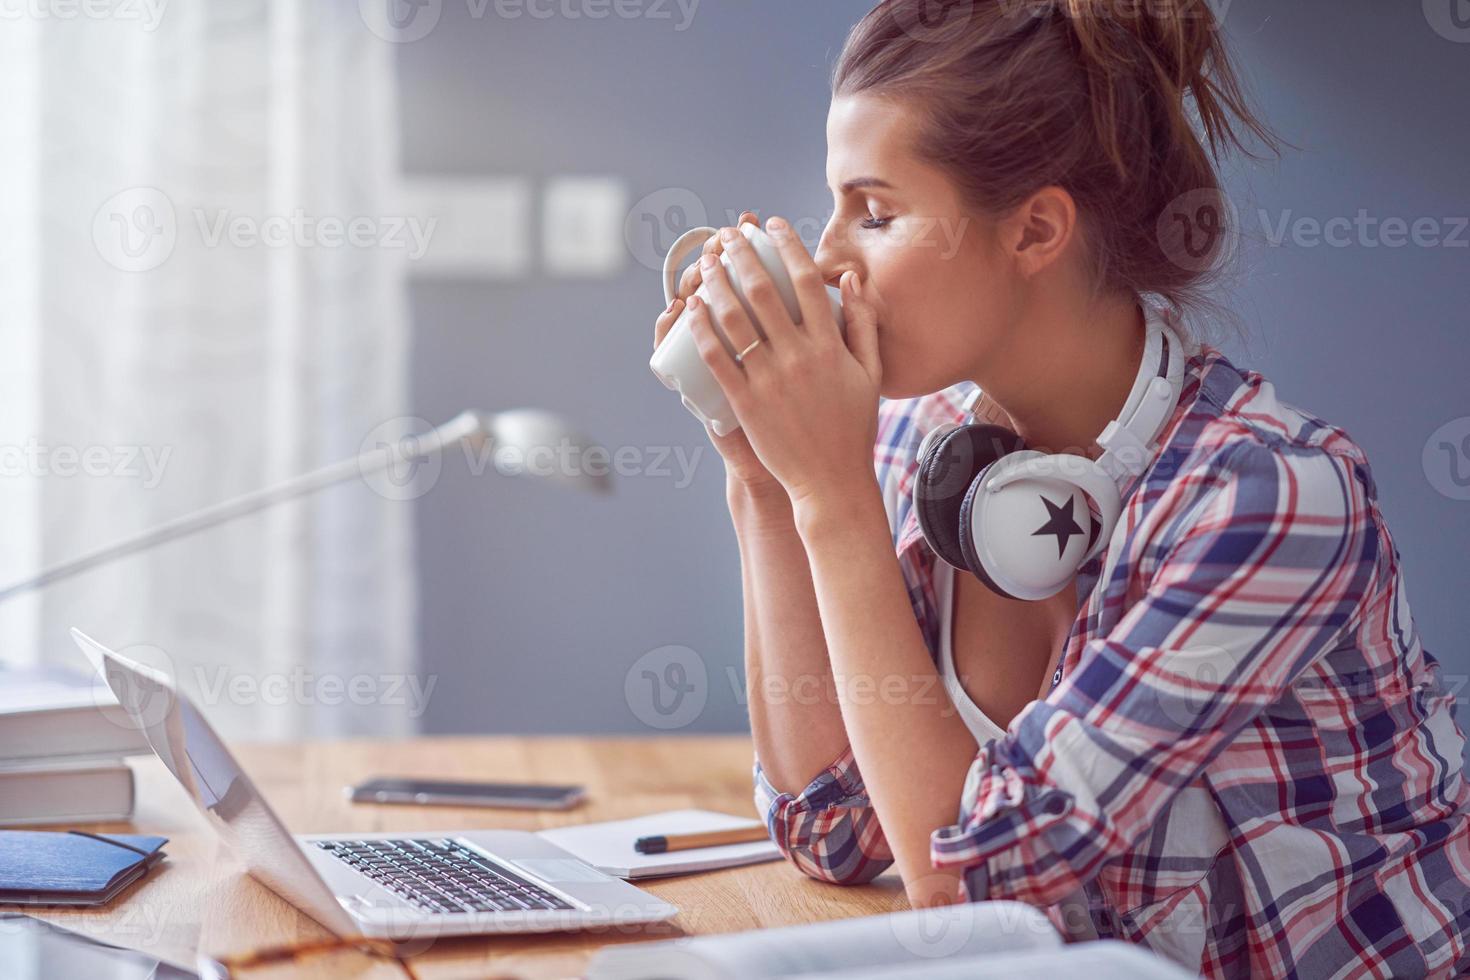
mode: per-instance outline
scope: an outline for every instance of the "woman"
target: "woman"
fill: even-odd
[[[1470,858],[1461,732],[1435,658],[1420,646],[1365,454],[1344,432],[1278,399],[1271,384],[1182,330],[1223,245],[1213,208],[1217,151],[1269,133],[1247,113],[1209,9],[1197,0],[930,3],[900,0],[879,5],[853,29],[836,69],[828,126],[828,175],[836,207],[814,257],[780,218],[766,225],[797,285],[803,317],[793,324],[743,238],[726,228],[681,283],[703,357],[729,398],[742,429],[714,439],[727,464],[727,496],[740,547],[757,796],[776,842],[803,873],[831,882],[863,882],[895,863],[914,906],[1002,897],[1039,904],[1071,938],[1116,937],[1144,944],[1207,976],[1441,976],[1470,966]],[[914,502],[925,434],[959,423],[994,421],[1056,460],[1102,459],[1096,442],[1149,378],[1166,327],[1183,345],[1157,432],[1118,477],[1116,527],[1101,519],[1107,491],[1068,512],[1063,500],[1019,531],[1067,550],[1080,532],[1090,555],[1055,594],[1023,601],[985,584],[972,559],[988,542],[959,551],[921,526]],[[712,253],[725,249],[742,276],[759,329],[742,309]],[[845,339],[825,304],[824,283],[840,284],[847,322]],[[655,323],[657,341],[686,307],[680,298]]]

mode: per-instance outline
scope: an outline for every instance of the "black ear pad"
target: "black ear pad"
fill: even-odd
[[[984,480],[985,471],[982,471],[972,483],[963,497],[957,520],[957,535],[962,556],[965,560],[965,565],[981,582],[994,592],[1006,598],[1017,599],[993,580],[980,560],[974,545],[974,536],[971,532],[974,504]]]
[[[928,543],[941,558],[959,568],[969,567],[961,548],[960,511],[967,494],[979,474],[998,458],[1027,447],[1020,436],[1005,427],[988,424],[963,425],[941,437],[919,462],[913,493],[914,504],[920,529]]]

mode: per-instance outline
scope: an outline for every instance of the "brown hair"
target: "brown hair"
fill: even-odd
[[[1220,266],[1231,231],[1214,161],[1230,146],[1248,153],[1244,137],[1252,134],[1274,152],[1278,141],[1249,110],[1212,13],[1204,0],[883,0],[852,29],[834,70],[833,96],[865,92],[910,103],[926,118],[917,151],[949,172],[973,206],[995,215],[1021,204],[1033,191],[1052,184],[1065,188],[1077,203],[1096,288],[1157,294],[1180,310],[1198,305]]]

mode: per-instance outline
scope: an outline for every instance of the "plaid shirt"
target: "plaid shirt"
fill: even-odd
[[[1345,432],[1283,403],[1260,374],[1240,370],[1208,344],[1191,348],[1180,404],[1158,439],[1162,449],[1144,473],[1123,486],[1124,510],[1108,546],[1078,573],[1079,610],[1046,699],[1028,703],[1001,738],[982,744],[967,777],[954,824],[934,831],[930,855],[935,866],[959,866],[967,899],[1015,899],[1041,906],[1062,929],[1063,900],[1082,887],[1097,934],[1140,943],[1207,977],[1444,977],[1470,968],[1470,840],[1461,730],[1437,660],[1423,648],[1406,600],[1397,551],[1384,522],[1366,456]],[[806,875],[842,884],[870,880],[893,860],[850,748],[797,795],[777,794],[755,762],[756,801],[779,848]],[[909,500],[918,443],[940,421],[960,421],[968,382],[927,397],[882,403],[876,457],[878,475],[909,597],[932,656],[939,647],[931,549],[923,541]]]

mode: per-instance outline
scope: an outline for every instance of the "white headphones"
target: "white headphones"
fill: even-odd
[[[926,435],[920,447],[912,496],[919,526],[930,547],[950,565],[972,572],[993,591],[1010,598],[1038,600],[1057,594],[1086,562],[1106,546],[1122,510],[1120,483],[1143,472],[1158,448],[1152,444],[1178,406],[1187,355],[1177,333],[1163,320],[1163,312],[1145,301],[1146,343],[1138,374],[1122,411],[1094,441],[1105,451],[1097,461],[1072,453],[1047,454],[1026,448],[1022,438],[1006,427],[974,421],[981,393],[978,389],[965,401],[966,423],[945,423]],[[1088,497],[1097,505],[1099,519],[1092,520]]]

